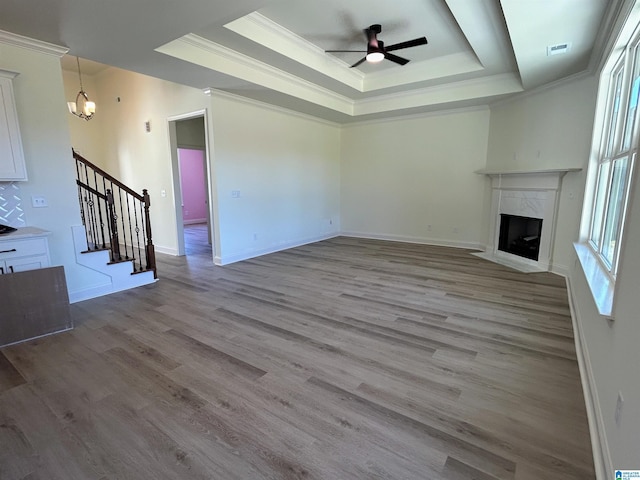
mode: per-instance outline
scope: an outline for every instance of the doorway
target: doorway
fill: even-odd
[[[208,157],[208,140],[206,118],[206,111],[198,111],[176,117],[169,118],[169,127],[174,188],[178,255],[209,255],[213,261],[213,216],[210,189],[211,172]]]

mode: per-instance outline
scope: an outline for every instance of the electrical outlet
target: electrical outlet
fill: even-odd
[[[231,193],[232,198],[239,198],[241,195],[239,190],[232,190]]]
[[[48,207],[48,203],[45,197],[43,196],[32,196],[32,206],[35,208],[41,208]]]
[[[253,239],[255,242],[258,238],[258,235],[259,234],[255,233],[253,235]]]
[[[454,234],[458,234],[459,232],[459,228],[457,227],[453,227],[453,232]]]
[[[615,413],[615,421],[617,426],[620,427],[621,422],[621,418],[624,401],[621,390],[620,392],[619,390],[618,394]]]
[[[427,231],[432,231],[432,226],[433,225],[429,224],[427,226]]]

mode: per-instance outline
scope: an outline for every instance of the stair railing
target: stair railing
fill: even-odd
[[[109,250],[111,263],[132,261],[134,274],[152,270],[156,279],[157,275],[154,244],[153,246],[149,211],[150,201],[148,191],[144,189],[142,195],[136,192],[73,150],[76,167],[78,192],[82,221],[85,227],[88,251]]]

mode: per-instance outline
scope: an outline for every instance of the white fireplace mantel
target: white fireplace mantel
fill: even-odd
[[[562,179],[567,173],[580,171],[580,168],[549,169],[518,171],[497,170],[485,169],[474,172],[491,177],[492,195],[489,234],[489,238],[484,252],[479,252],[477,256],[526,272],[539,272],[551,270],[560,189],[562,184]],[[542,230],[540,238],[540,249],[537,261],[515,255],[498,249],[498,242],[500,230],[500,214],[514,215],[542,219]]]
[[[559,168],[555,169],[526,170],[506,170],[484,169],[478,170],[474,173],[481,174],[490,176],[511,175],[525,175],[548,174],[557,174],[563,176],[567,173],[581,171],[583,168]]]

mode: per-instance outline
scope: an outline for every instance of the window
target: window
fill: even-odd
[[[610,73],[607,95],[607,108],[601,145],[599,150],[595,192],[589,232],[589,242],[604,268],[614,280],[617,272],[619,252],[632,172],[638,149],[638,104],[640,97],[640,35],[636,33],[621,55]]]

